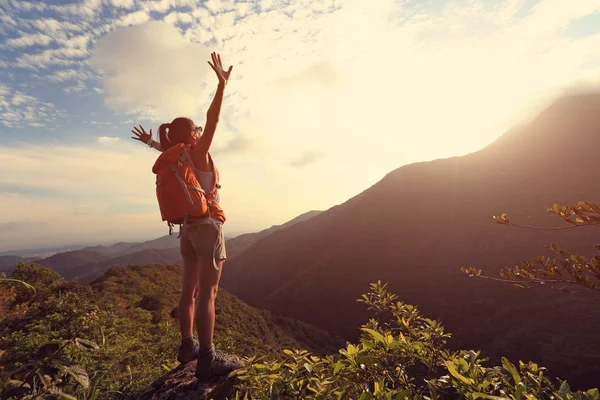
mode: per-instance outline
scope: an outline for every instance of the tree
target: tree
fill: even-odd
[[[461,271],[471,276],[502,282],[514,284],[519,287],[529,287],[547,285],[555,289],[566,290],[574,285],[600,292],[600,253],[589,257],[569,252],[558,247],[557,243],[551,243],[548,247],[555,254],[555,258],[541,256],[531,260],[524,261],[518,266],[505,268],[500,271],[500,278],[491,277],[483,275],[481,270],[473,268],[461,268]],[[494,218],[497,224],[507,225],[523,229],[548,230],[560,230],[594,226],[600,226],[600,204],[582,201],[575,205],[561,206],[557,204],[545,211],[558,216],[565,222],[567,226],[546,228],[527,226],[513,223],[506,214]],[[596,245],[596,250],[600,252],[600,245]]]

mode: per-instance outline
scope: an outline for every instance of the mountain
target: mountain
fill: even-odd
[[[105,273],[112,265],[133,265],[156,264],[177,264],[181,262],[181,257],[179,248],[171,248],[169,249],[149,249],[138,251],[134,253],[110,258],[96,262],[91,262],[69,270],[61,275],[67,279],[76,279],[83,283],[88,283]]]
[[[39,259],[34,257],[27,258],[15,255],[4,255],[0,257],[0,273],[3,272],[10,273],[16,264],[22,261],[29,262]]]
[[[143,242],[137,243],[139,242],[119,242],[112,245],[100,245],[90,246],[80,249],[86,251],[91,251],[107,256],[112,256],[124,253],[130,248]]]
[[[600,312],[597,295],[584,292],[570,294],[549,290],[522,290],[515,287],[468,277],[459,271],[460,266],[473,266],[493,275],[500,269],[547,253],[542,246],[554,241],[568,250],[592,254],[599,234],[591,228],[556,231],[542,231],[498,226],[491,217],[506,212],[512,220],[535,226],[563,225],[561,220],[544,212],[547,206],[599,200],[600,194],[597,184],[600,167],[600,95],[576,95],[559,99],[529,124],[513,129],[482,150],[468,155],[406,165],[390,173],[366,191],[300,224],[279,230],[260,240],[230,263],[221,283],[224,288],[252,305],[305,321],[350,339],[358,335],[356,328],[367,316],[363,307],[354,301],[376,280],[389,282],[391,291],[400,294],[400,301],[418,305],[423,314],[440,319],[453,335],[452,346],[482,349],[494,359],[503,354],[514,360],[532,360],[548,367],[551,373],[568,379],[572,386],[591,384],[600,376],[600,344],[592,333],[600,330]]]
[[[76,250],[74,251],[69,251],[55,254],[49,257],[36,261],[36,263],[46,266],[57,272],[63,276],[69,275],[71,271],[88,264],[97,263],[108,260],[109,257],[92,251],[80,250]]]
[[[142,242],[119,242],[109,246],[101,246],[103,245],[92,246],[82,249],[97,252],[106,256],[117,257],[135,253],[145,250],[171,249],[179,246],[179,240],[177,237],[177,231],[172,235],[166,235],[155,239]]]
[[[57,253],[47,258],[25,258],[18,256],[0,256],[0,272],[10,273],[20,261],[29,262],[34,261],[39,264],[47,266],[60,274],[67,279],[76,279],[83,283],[88,283],[101,275],[114,265],[172,264],[181,264],[178,235],[176,231],[173,235],[166,235],[156,239],[143,242],[121,242],[108,246],[101,245],[89,246],[79,250]],[[275,225],[260,232],[240,235],[226,240],[228,261],[232,260],[249,248],[258,240],[280,229],[288,227],[307,220],[321,212],[319,211],[309,211],[281,225]]]
[[[322,211],[313,210],[300,215],[293,219],[281,225],[274,225],[267,229],[254,233],[242,234],[226,241],[226,245],[228,261],[232,260],[244,252],[259,240],[277,231],[297,224],[303,222],[320,214]]]

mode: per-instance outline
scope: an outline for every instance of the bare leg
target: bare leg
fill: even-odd
[[[213,346],[213,337],[215,321],[215,300],[217,295],[219,282],[223,265],[223,261],[216,262],[219,268],[218,272],[212,265],[212,261],[209,256],[209,259],[204,258],[200,266],[199,281],[198,303],[196,309],[196,325],[200,350]]]
[[[195,300],[198,294],[198,290],[199,270],[197,261],[194,262],[186,261],[184,262],[183,279],[183,287],[178,307],[178,317],[182,340],[184,340],[192,337],[193,333],[194,311],[194,306]]]

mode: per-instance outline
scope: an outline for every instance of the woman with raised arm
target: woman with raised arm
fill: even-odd
[[[222,226],[225,218],[216,218],[209,213],[209,217],[187,217],[181,227],[180,248],[184,264],[183,277],[183,288],[178,307],[178,316],[182,339],[177,358],[183,364],[197,358],[196,377],[202,381],[218,375],[224,375],[245,365],[237,356],[224,354],[214,349],[213,336],[215,320],[215,301],[223,264],[226,258],[225,244]],[[182,117],[175,118],[172,122],[160,125],[159,130],[159,143],[153,140],[151,129],[148,134],[141,125],[133,129],[134,139],[140,141],[162,152],[177,144],[191,145],[191,157],[195,174],[201,187],[218,209],[217,215],[224,215],[219,207],[218,180],[218,173],[209,152],[218,122],[225,88],[233,67],[223,70],[220,55],[211,52],[212,61],[210,65],[218,77],[218,86],[213,100],[207,112],[207,117],[204,129],[195,125],[192,120]],[[194,306],[197,297],[195,315],[198,343],[193,338]]]

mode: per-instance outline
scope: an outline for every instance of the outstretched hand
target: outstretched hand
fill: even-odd
[[[150,129],[149,133],[146,132],[144,128],[140,125],[138,130],[138,127],[134,127],[134,130],[130,131],[137,137],[131,137],[132,139],[140,141],[143,143],[148,144],[152,139],[153,141],[153,136],[152,129]]]
[[[213,62],[208,61],[209,65],[210,65],[217,75],[220,84],[226,84],[230,76],[233,66],[230,66],[227,71],[224,70],[222,65],[220,55],[214,52],[210,54]]]

